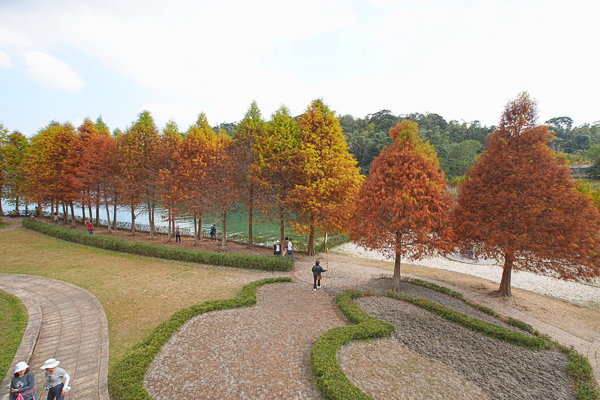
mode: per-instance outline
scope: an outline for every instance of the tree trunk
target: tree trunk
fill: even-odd
[[[88,192],[88,207],[90,219],[91,220],[93,215],[92,210],[91,196],[91,192]]]
[[[203,211],[200,207],[199,210],[198,215],[199,221],[198,228],[199,226],[198,233],[198,241],[202,241],[202,236],[203,218]]]
[[[131,205],[132,218],[131,229],[131,234],[134,235],[136,234],[136,230],[135,221],[136,217],[135,214],[135,210],[134,205]]]
[[[280,242],[283,246],[284,240],[284,221],[285,223],[284,216],[284,210],[282,206],[280,209]]]
[[[70,205],[72,221],[71,222],[71,228],[75,228],[76,226],[76,221],[74,211],[74,206],[72,201],[70,204]]]
[[[147,203],[148,207],[149,227],[150,239],[152,239],[154,238],[153,229],[153,221],[152,219],[153,215],[151,207],[151,203],[148,201]]]
[[[118,200],[116,194],[114,198],[113,215],[113,229],[116,230],[117,228],[117,216]]]
[[[96,227],[99,228],[100,226],[99,210],[100,208],[100,193],[98,190],[97,194],[96,209]]]
[[[197,220],[197,216],[194,212],[194,237],[195,241],[194,242],[194,246],[197,246],[198,242],[198,229]]]
[[[502,295],[506,297],[512,297],[511,288],[511,277],[512,267],[513,263],[512,256],[505,254],[505,261],[503,269],[502,277],[500,285],[498,292]]]
[[[250,187],[250,194],[249,192],[250,201],[248,210],[249,222],[249,229],[248,246],[249,248],[253,248],[253,223],[254,201],[253,194],[254,196],[253,189],[253,184],[251,184]]]
[[[399,292],[400,290],[400,285],[401,279],[400,280],[401,265],[401,253],[396,253],[395,258],[394,268],[393,285],[393,291],[395,292]]]
[[[307,250],[307,254],[308,256],[312,256],[316,254],[315,247],[315,218],[313,215],[311,218],[310,229],[308,246]]]
[[[171,208],[169,206],[168,211],[168,242],[171,242],[172,238],[171,232],[172,218]]]
[[[222,222],[223,226],[222,233],[222,247],[224,250],[226,246],[227,230],[227,212],[224,212],[222,216]]]
[[[86,217],[85,208],[85,204],[86,203],[82,202],[82,222],[85,226]]]
[[[400,292],[401,272],[401,248],[402,250],[401,234],[396,232],[396,249],[394,269],[393,282],[393,292]]]
[[[3,216],[4,214],[2,207],[2,203],[0,200],[0,216]]]
[[[63,223],[66,225],[68,222],[68,214],[67,207],[63,202],[62,206],[63,210]]]
[[[105,204],[107,215],[107,226],[108,232],[110,235],[111,231],[111,222],[110,215],[109,204],[107,196],[105,196]]]

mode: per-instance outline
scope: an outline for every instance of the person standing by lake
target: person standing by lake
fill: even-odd
[[[58,366],[60,362],[53,358],[47,360],[41,368],[45,370],[46,386],[46,391],[48,391],[47,400],[64,400],[64,397],[70,389],[68,385],[70,380],[70,376],[63,368],[59,368]]]
[[[211,241],[215,241],[217,240],[216,237],[217,231],[216,224],[212,224],[214,225],[210,228],[210,237]]]
[[[91,221],[87,220],[85,222],[86,227],[87,225],[88,233],[89,235],[93,235],[93,223]]]
[[[53,218],[55,227],[56,225],[57,227],[58,222],[58,218],[59,220],[57,213],[54,213]]]
[[[20,394],[23,400],[32,400],[35,393],[35,385],[34,376],[26,362],[20,362],[15,365],[14,375],[11,379],[9,400],[15,400]]]
[[[179,226],[177,226],[175,231],[176,243],[181,243],[181,235]]]
[[[294,259],[293,251],[293,247],[292,238],[290,237],[287,242],[287,255]]]

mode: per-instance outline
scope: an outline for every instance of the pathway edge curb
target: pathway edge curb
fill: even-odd
[[[38,340],[41,328],[43,316],[40,305],[29,299],[24,299],[20,297],[15,293],[9,290],[10,289],[0,284],[0,289],[17,297],[26,307],[28,315],[28,322],[24,333],[14,358],[11,363],[11,367],[20,361],[26,360],[26,362],[29,362]],[[7,400],[9,397],[9,393],[7,388],[10,384],[10,381],[14,374],[11,371],[10,367],[0,387],[0,400]]]

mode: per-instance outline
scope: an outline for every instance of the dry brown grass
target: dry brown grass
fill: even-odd
[[[47,237],[21,228],[15,229],[0,229],[0,272],[42,276],[65,281],[86,289],[99,299],[106,313],[109,325],[110,359],[111,366],[122,357],[124,353],[147,333],[180,309],[209,300],[231,298],[239,295],[242,286],[250,282],[268,277],[285,276],[290,274],[243,270],[230,268],[206,266],[120,254],[73,244]]]

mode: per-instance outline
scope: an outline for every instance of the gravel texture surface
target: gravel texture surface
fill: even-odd
[[[357,298],[356,303],[371,315],[394,324],[396,328],[395,338],[405,347],[423,357],[440,361],[458,373],[466,380],[479,387],[492,399],[575,399],[575,393],[566,374],[567,356],[555,351],[536,351],[513,345],[482,335],[447,321],[411,304],[384,297]],[[352,381],[364,391],[367,385],[359,377]],[[394,357],[393,353],[383,350],[381,357]],[[377,398],[390,398],[383,393]]]
[[[576,282],[562,280],[525,271],[513,271],[511,283],[512,287],[523,289],[536,293],[562,299],[586,306],[600,308],[600,278],[595,279],[594,286]],[[402,260],[410,264],[452,271],[482,278],[495,282],[501,283],[502,267],[495,264],[490,260],[483,260],[478,264],[470,262],[461,262],[442,257],[433,257],[420,260]],[[364,250],[352,243],[348,243],[330,250],[332,252],[359,258],[387,261],[394,261],[375,251]]]
[[[322,398],[313,377],[310,365],[310,352],[318,337],[330,329],[347,324],[330,297],[305,285],[294,283],[281,283],[262,286],[257,291],[258,304],[249,308],[210,312],[194,318],[184,325],[163,348],[146,373],[146,389],[154,399],[317,399]]]
[[[375,400],[402,399],[410,400],[423,399],[468,400],[480,400],[489,399],[482,389],[467,380],[450,367],[438,361],[424,357],[402,345],[395,338],[376,340],[372,342],[355,342],[350,345],[342,346],[338,352],[338,362],[348,378]]]

